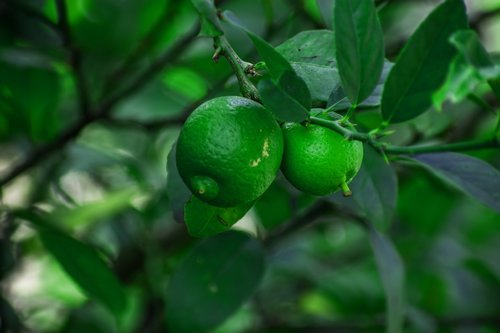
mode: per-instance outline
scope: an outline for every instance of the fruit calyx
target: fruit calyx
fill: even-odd
[[[207,199],[212,199],[216,197],[219,192],[219,187],[217,182],[213,179],[209,177],[205,176],[196,176],[192,178],[191,183],[195,193],[200,197]]]

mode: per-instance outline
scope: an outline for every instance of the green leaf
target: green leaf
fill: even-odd
[[[278,86],[291,97],[302,105],[307,110],[311,108],[311,95],[308,86],[302,78],[296,74],[295,70],[291,70],[283,73],[278,80]]]
[[[358,108],[372,108],[380,106],[382,96],[383,88],[388,75],[393,65],[389,60],[385,60],[382,72],[378,82],[376,86],[371,95],[366,98],[363,102],[358,105]],[[332,109],[336,111],[348,109],[352,106],[351,102],[346,98],[346,95],[339,81],[329,96],[327,106],[335,105],[336,106]]]
[[[60,224],[64,223],[71,228],[87,226],[95,221],[109,216],[113,216],[118,214],[131,206],[132,199],[139,195],[140,191],[137,187],[133,186],[134,187],[128,187],[115,191],[110,191],[103,197],[96,201],[85,203],[74,208],[62,208],[55,210],[52,214],[52,219]]]
[[[405,312],[404,287],[405,271],[403,262],[397,250],[390,240],[384,235],[380,233],[372,226],[368,224],[368,233],[375,258],[386,296],[387,310],[387,333],[399,333],[403,332],[403,328]]]
[[[264,251],[258,242],[246,234],[239,232],[229,231],[205,240],[195,247],[178,266],[171,279],[166,294],[166,306],[165,317],[170,331],[178,333],[203,332],[211,331],[237,310],[253,293],[262,278],[265,267]]]
[[[453,103],[457,103],[465,99],[474,89],[482,81],[476,70],[468,64],[462,55],[458,54],[450,65],[448,75],[444,84],[432,96],[433,105],[438,110],[442,110],[442,104],[449,98]]]
[[[463,154],[447,152],[448,153],[421,154],[412,156],[411,160],[415,161],[440,179],[451,185],[494,210],[500,213],[500,172],[489,164],[482,160],[469,156]]]
[[[311,106],[311,95],[307,86],[303,80],[297,75],[289,62],[267,42],[260,37],[249,30],[241,24],[236,16],[231,11],[225,11],[224,16],[228,22],[247,33],[247,34],[252,41],[263,61],[265,62],[271,76],[275,82],[278,82],[280,87],[297,101],[305,108],[309,110]]]
[[[46,249],[52,254],[62,267],[67,274],[77,283],[84,292],[101,303],[117,316],[121,315],[126,308],[126,294],[124,288],[114,274],[95,249],[66,234],[62,231],[52,226],[47,217],[27,211],[17,211],[16,216],[22,219],[32,222],[36,229]]]
[[[395,172],[391,166],[375,151],[370,147],[365,144],[363,163],[358,173],[349,185],[353,195],[347,198],[338,192],[329,198],[329,199],[336,203],[346,207],[357,213],[369,219],[375,226],[380,231],[386,230],[393,218],[397,202],[398,186],[397,177]]]
[[[261,99],[265,107],[275,115],[278,120],[286,122],[300,122],[308,118],[308,110],[306,109],[297,101],[288,94],[277,84],[273,80],[264,78],[259,82],[258,87]]]
[[[168,156],[167,161],[167,182],[166,189],[170,200],[170,204],[174,217],[174,219],[180,222],[184,221],[184,209],[185,205],[191,197],[191,192],[185,184],[181,177],[177,168],[176,161],[176,152],[177,140]]]
[[[239,29],[245,32],[249,37],[256,48],[263,61],[265,61],[266,65],[270,72],[272,77],[277,81],[285,72],[294,71],[289,62],[268,43],[259,36],[254,33],[244,26],[236,16],[235,14],[230,11],[224,11],[224,17],[230,24]]]
[[[9,61],[3,62],[8,59],[0,59],[0,102],[1,114],[4,118],[5,123],[5,132],[11,132],[19,131],[28,135],[33,141],[38,142],[50,141],[57,133],[59,129],[60,121],[57,115],[57,107],[60,101],[61,81],[61,77],[55,70],[45,66],[43,63],[33,62],[23,62],[20,60],[16,63]],[[19,54],[20,59],[28,60],[23,55]],[[48,123],[47,119],[52,119]]]
[[[283,55],[287,60],[291,62],[308,63],[336,68],[335,50],[334,35],[332,31],[328,30],[311,30],[307,31],[303,31],[297,34],[276,47],[276,51]]]
[[[450,40],[455,47],[461,52],[470,65],[476,68],[480,75],[487,80],[498,99],[500,99],[500,66],[495,64],[481,42],[475,31],[471,30],[463,30],[455,33]]]
[[[267,230],[271,230],[289,220],[292,215],[292,198],[286,189],[274,182],[259,199],[255,202],[255,211],[259,218],[263,226]]]
[[[390,73],[385,85],[382,100],[382,114],[385,121],[391,123],[402,122],[414,118],[429,109],[432,103],[432,96],[435,90],[439,88],[445,80],[449,65],[457,52],[449,42],[450,36],[455,32],[467,27],[467,17],[463,0],[447,0],[440,5],[428,16],[411,37],[402,51]]]
[[[230,208],[220,208],[209,205],[192,196],[190,200],[186,204],[184,210],[184,217],[187,228],[190,235],[196,237],[210,237],[228,230],[247,213],[252,206],[253,202]]]
[[[311,94],[312,105],[321,105],[327,102],[334,87],[340,86],[340,78],[337,69],[329,66],[319,65],[314,63],[298,62],[291,62],[292,66],[297,74],[299,76],[303,79]]]
[[[338,68],[344,90],[352,103],[357,105],[367,98],[373,91],[378,81],[383,68],[384,58],[384,45],[382,29],[377,14],[375,6],[372,0],[336,0],[333,12],[333,29],[335,34],[336,52],[336,56]]]
[[[200,16],[201,24],[200,36],[209,37],[213,37],[223,35],[224,33],[217,14],[217,10],[212,0],[190,0],[198,12]]]

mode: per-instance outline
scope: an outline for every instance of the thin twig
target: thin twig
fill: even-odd
[[[88,118],[91,111],[89,94],[82,63],[82,56],[80,50],[74,45],[71,33],[71,29],[69,24],[66,4],[65,0],[56,0],[56,6],[58,17],[58,25],[63,41],[63,45],[68,51],[70,55],[70,65],[74,72],[75,76],[75,84],[77,88],[80,112],[83,117]]]
[[[216,50],[213,58],[216,62],[219,56],[219,55],[223,55],[231,66],[233,71],[236,76],[239,83],[241,94],[245,97],[258,101],[260,100],[259,93],[257,89],[247,76],[247,74],[252,66],[252,64],[246,62],[241,59],[234,50],[230,44],[225,36],[218,36],[214,38],[214,46]]]
[[[438,152],[457,151],[463,151],[496,148],[500,148],[500,140],[496,137],[445,144],[435,145],[427,145],[404,146],[390,145],[379,141],[367,133],[362,133],[353,131],[342,126],[336,121],[315,117],[310,118],[311,123],[323,126],[331,129],[351,140],[357,140],[368,144],[378,151],[388,154],[412,154]]]

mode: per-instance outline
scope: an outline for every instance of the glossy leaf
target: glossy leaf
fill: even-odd
[[[495,64],[479,39],[479,37],[474,30],[464,30],[456,33],[450,39],[453,44],[473,67],[476,68],[481,76],[488,80],[489,83],[496,96],[500,99],[500,66]]]
[[[391,69],[394,64],[387,60],[384,63],[382,72],[377,84],[371,95],[366,98],[363,102],[358,105],[358,108],[371,108],[378,107],[381,103],[382,94],[384,86],[388,76]],[[352,104],[346,96],[341,84],[340,85],[340,81],[334,88],[331,92],[328,98],[327,106],[335,105],[334,110],[342,110],[350,108]]]
[[[469,156],[457,153],[448,152],[446,153],[423,154],[412,156],[412,159],[436,176],[451,185],[486,205],[495,211],[500,212],[500,172],[489,164],[482,160]]]
[[[126,294],[123,287],[117,278],[95,249],[66,234],[62,231],[52,226],[46,217],[27,211],[18,211],[17,216],[22,219],[32,222],[37,230],[40,237],[46,249],[52,254],[62,267],[67,274],[79,285],[81,289],[91,297],[97,300],[105,306],[116,315],[121,315],[126,308]]]
[[[402,122],[413,118],[421,114],[430,108],[432,103],[432,95],[443,83],[448,72],[448,67],[457,52],[449,42],[450,36],[455,32],[467,27],[467,18],[464,4],[462,0],[447,0],[441,4],[428,16],[411,37],[402,51],[390,73],[385,85],[382,100],[382,114],[385,121],[391,123]]]
[[[170,199],[170,205],[175,219],[179,222],[184,222],[184,207],[192,195],[190,190],[188,188],[184,183],[178,171],[176,163],[176,142],[172,148],[168,156],[167,161],[167,183],[166,187],[167,193]]]
[[[298,62],[291,62],[292,66],[297,74],[299,76],[303,79],[308,88],[311,93],[312,104],[322,105],[325,102],[327,102],[334,87],[340,86],[340,78],[337,69],[329,66],[319,65],[314,63]]]
[[[224,12],[224,17],[234,26],[244,31],[249,36],[263,61],[265,62],[270,74],[274,81],[278,83],[280,87],[302,105],[304,108],[309,109],[311,106],[311,95],[304,81],[297,75],[289,62],[267,42],[242,25],[234,14],[229,11]]]
[[[285,122],[299,122],[305,120],[308,116],[308,111],[306,108],[293,98],[271,79],[263,79],[257,84],[261,99],[265,107],[273,113],[276,117],[278,119]]]
[[[363,163],[358,173],[349,185],[353,195],[347,198],[339,193],[334,194],[330,199],[336,203],[346,207],[370,220],[379,231],[386,230],[390,223],[394,215],[397,201],[398,187],[397,177],[395,172],[391,166],[376,152],[370,147],[365,145]]]
[[[213,37],[223,35],[223,30],[217,15],[217,10],[214,5],[213,0],[190,0],[198,12],[200,16],[201,24],[200,36]]]
[[[403,328],[405,312],[404,282],[405,278],[405,271],[403,262],[397,250],[389,238],[378,232],[370,225],[368,229],[370,241],[375,257],[380,277],[386,294],[387,312],[387,333],[399,333],[403,332]]]
[[[220,324],[233,313],[251,296],[261,280],[265,267],[264,251],[258,242],[246,234],[239,232],[229,231],[203,241],[192,250],[177,267],[170,281],[166,295],[166,308],[165,317],[170,331],[180,333],[208,332]]]
[[[193,196],[186,204],[184,210],[184,218],[189,234],[194,237],[209,237],[223,232],[228,230],[247,213],[252,206],[253,202],[230,208],[221,208],[212,206],[205,203]]]
[[[335,34],[336,52],[336,56],[338,68],[344,90],[352,104],[357,105],[367,98],[373,91],[378,81],[383,68],[384,58],[384,45],[382,29],[379,21],[374,3],[370,0],[336,0],[334,5],[333,24],[333,29]]]
[[[303,31],[297,34],[276,47],[276,50],[290,62],[307,63],[336,68],[335,50],[334,35],[332,31],[328,30],[311,30],[307,31]]]

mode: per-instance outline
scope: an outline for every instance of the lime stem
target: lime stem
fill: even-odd
[[[386,143],[378,140],[368,133],[355,132],[341,125],[339,121],[329,120],[313,116],[308,119],[311,123],[329,128],[351,140],[357,140],[368,144],[381,153],[397,155],[402,154],[414,154],[436,152],[459,151],[475,150],[500,147],[500,138],[493,136],[488,138],[457,142],[453,143],[434,145],[399,146]]]
[[[346,197],[352,196],[352,192],[348,186],[346,182],[344,182],[341,184],[341,188],[343,192],[343,196]]]
[[[241,93],[245,97],[256,101],[260,101],[259,93],[257,89],[249,79],[247,76],[248,71],[254,66],[250,63],[243,61],[234,50],[225,36],[218,36],[214,38],[214,45],[216,52],[217,58],[219,55],[223,55],[231,66],[236,76],[239,83]]]

